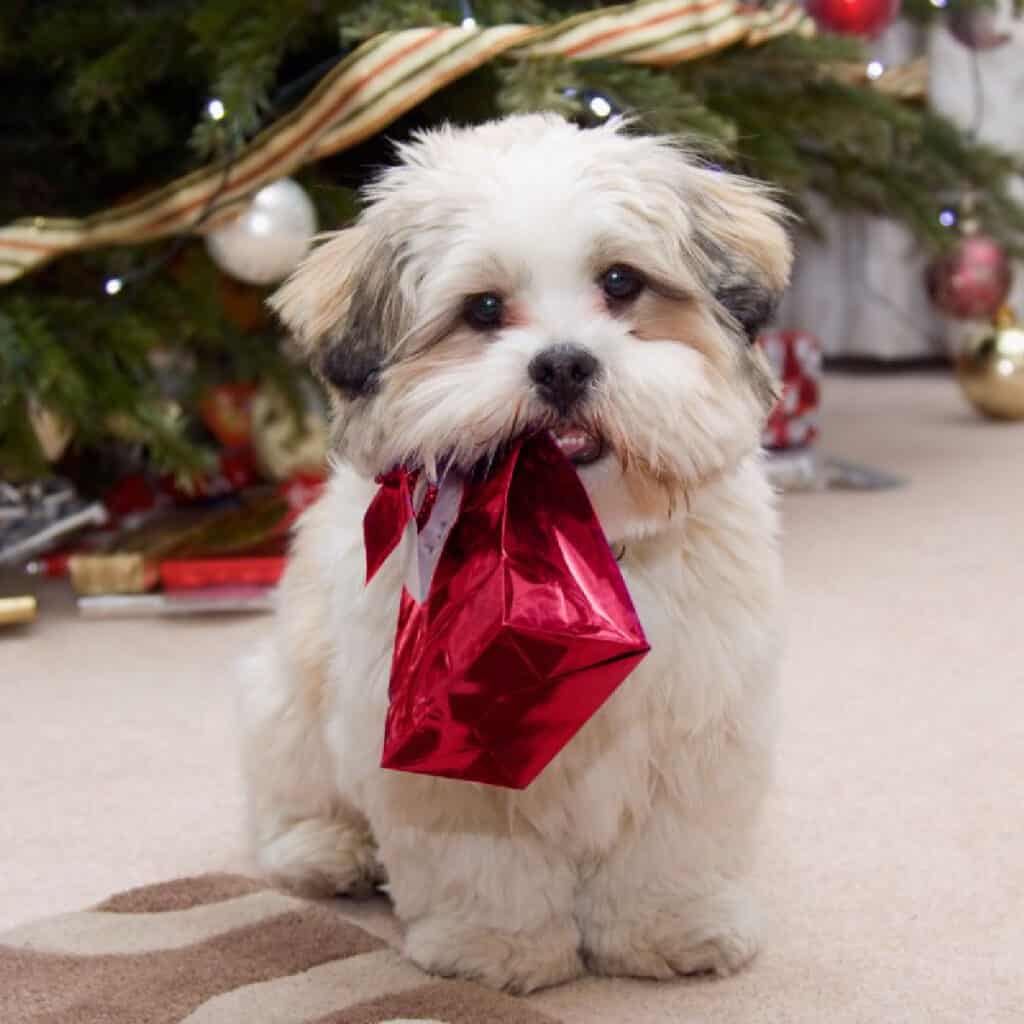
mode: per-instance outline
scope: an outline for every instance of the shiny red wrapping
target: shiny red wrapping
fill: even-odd
[[[792,449],[812,444],[818,436],[822,372],[822,344],[815,336],[803,331],[773,330],[762,331],[757,340],[781,384],[781,396],[770,414],[762,435],[762,445],[769,450]]]
[[[412,490],[416,477],[401,467],[377,478],[380,488],[371,503],[364,518],[364,539],[366,555],[366,583],[372,579],[402,538],[408,525],[414,517]]]
[[[519,443],[486,480],[464,483],[456,517],[429,580],[419,580],[423,602],[403,588],[392,666],[382,762],[384,767],[516,788],[526,788],[638,664],[649,647],[617,564],[574,467],[546,434]],[[399,470],[386,476],[365,520],[369,579],[412,522],[411,477]]]

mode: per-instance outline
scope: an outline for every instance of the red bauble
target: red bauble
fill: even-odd
[[[995,239],[979,234],[965,236],[948,254],[937,260],[928,268],[926,282],[930,297],[938,308],[949,315],[962,319],[976,319],[991,318],[1005,302],[1012,284],[1012,265],[1005,249]]]
[[[838,34],[873,37],[878,35],[894,21],[900,11],[900,0],[807,0],[807,11],[821,29]]]

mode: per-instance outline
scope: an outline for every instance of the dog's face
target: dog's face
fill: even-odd
[[[321,245],[273,299],[280,316],[309,350],[336,398],[335,435],[338,453],[368,476],[400,463],[424,466],[432,473],[450,462],[469,469],[524,433],[549,428],[577,466],[610,536],[623,537],[658,529],[688,492],[725,471],[756,446],[764,417],[774,399],[775,383],[751,339],[768,317],[789,273],[790,250],[779,207],[751,182],[699,166],[671,141],[627,134],[617,125],[584,131],[554,116],[530,115],[465,129],[443,128],[401,148],[402,163],[384,173],[368,194],[371,202],[359,225]]]

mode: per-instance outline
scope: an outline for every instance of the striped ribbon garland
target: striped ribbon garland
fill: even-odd
[[[515,60],[559,56],[572,60],[610,59],[653,66],[666,66],[700,57],[741,42],[753,47],[785,33],[813,34],[813,25],[800,6],[787,0],[764,8],[729,0],[642,0],[636,3],[581,14],[549,27],[510,25],[485,28],[435,27],[383,33],[367,41],[333,68],[301,104],[252,139],[239,153],[184,176],[136,200],[80,219],[26,218],[0,229],[0,284],[10,282],[60,256],[76,250],[143,242],[168,236],[209,230],[237,215],[255,191],[305,165],[352,146],[373,135],[444,86],[502,54]]]

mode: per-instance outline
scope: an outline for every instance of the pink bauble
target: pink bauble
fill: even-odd
[[[963,319],[991,318],[1005,302],[1012,284],[1012,264],[1005,249],[999,242],[987,236],[978,234],[965,237],[948,253],[935,261],[927,271],[927,286],[929,294],[937,307],[951,316]]]
[[[808,12],[820,28],[838,34],[871,37],[877,36],[894,21],[900,11],[900,0],[808,0],[806,7]]]

